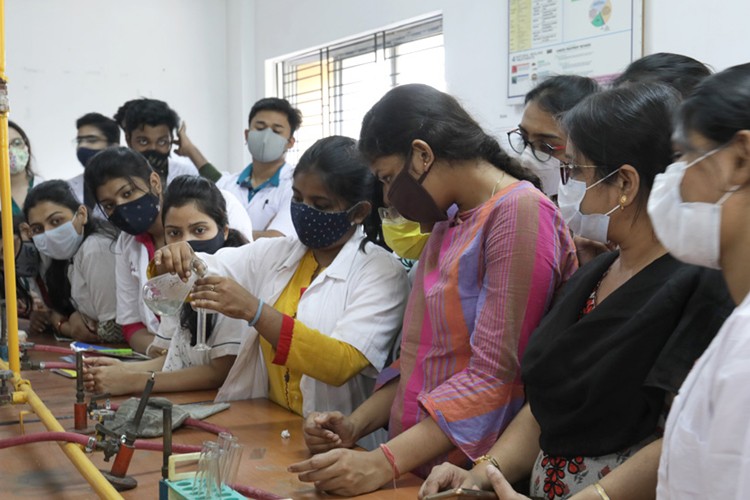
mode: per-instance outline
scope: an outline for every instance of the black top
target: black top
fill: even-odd
[[[681,263],[668,254],[656,260],[609,295],[588,314],[579,319],[587,299],[618,254],[613,252],[601,255],[575,273],[531,337],[522,362],[522,373],[531,410],[541,427],[540,448],[552,456],[599,456],[616,452],[639,442],[655,432],[658,419],[664,408],[666,392],[675,393],[698,357],[702,354],[734,307],[721,272]]]

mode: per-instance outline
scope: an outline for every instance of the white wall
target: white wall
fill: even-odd
[[[738,64],[750,62],[750,30],[748,24],[750,17],[750,2],[746,0],[731,0],[706,2],[706,0],[644,0],[644,53],[673,52],[688,55],[709,65],[716,71]]]
[[[46,178],[66,178],[81,172],[72,141],[76,134],[75,119],[88,112],[95,111],[111,116],[124,101],[142,96],[166,100],[187,123],[191,138],[199,145],[206,156],[218,165],[226,165],[228,156],[228,54],[227,47],[227,0],[6,0],[6,50],[12,120],[17,121],[29,135],[39,173]]]
[[[76,117],[93,110],[111,116],[123,101],[141,96],[165,99],[187,123],[190,137],[219,168],[238,171],[248,160],[242,134],[252,102],[266,95],[265,61],[391,25],[441,10],[444,17],[447,86],[489,130],[498,133],[517,124],[521,107],[505,105],[506,86],[507,0],[27,0],[6,0],[6,49],[12,119],[17,121],[29,132],[39,170],[46,178],[64,178],[80,173],[72,142]],[[703,0],[644,0],[644,48],[647,53],[670,51],[688,54],[719,69],[749,60],[750,33],[745,24],[750,15],[750,2],[743,0],[707,3]]]

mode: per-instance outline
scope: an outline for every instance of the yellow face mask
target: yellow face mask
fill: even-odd
[[[383,235],[386,243],[399,257],[412,260],[418,260],[427,241],[431,233],[422,234],[420,228],[420,224],[400,217],[397,221],[384,220],[382,224]]]

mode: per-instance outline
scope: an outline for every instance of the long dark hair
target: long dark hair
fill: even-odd
[[[216,224],[221,233],[228,226],[228,218],[225,200],[221,192],[213,183],[206,179],[198,176],[185,175],[177,177],[172,181],[164,194],[162,217],[164,222],[170,209],[184,206],[190,204],[195,204],[198,210],[211,218]],[[191,335],[191,346],[195,345],[197,341],[197,313],[188,303],[181,308],[180,317],[181,327],[189,330]],[[248,243],[247,239],[237,230],[230,228],[223,247],[238,247]],[[206,339],[210,338],[214,328],[215,315],[207,316],[206,331]]]
[[[684,140],[689,132],[696,132],[708,139],[718,144],[724,144],[730,141],[739,130],[750,130],[750,62],[728,68],[705,79],[697,86],[692,95],[683,102],[676,117],[677,132]]]
[[[16,272],[16,286],[17,298],[23,306],[25,312],[30,313],[33,302],[25,279],[18,276]],[[13,231],[14,237],[20,237],[21,232],[20,229],[21,224],[25,222],[23,216],[17,214],[13,216]],[[2,272],[0,275],[0,298],[5,301],[5,263],[3,260],[2,265]],[[13,245],[15,244],[12,240],[9,244]],[[17,258],[16,254],[14,251],[14,258]]]
[[[349,208],[362,201],[368,201],[373,205],[369,214],[362,223],[366,237],[360,248],[363,250],[367,240],[384,247],[381,222],[378,212],[378,208],[384,206],[382,192],[364,157],[357,148],[357,141],[348,137],[338,136],[331,136],[317,141],[303,154],[294,170],[295,177],[298,173],[315,172],[321,179],[329,191],[346,202]]]
[[[61,314],[69,316],[76,311],[76,307],[71,300],[71,286],[67,272],[72,259],[64,260],[53,259],[45,274],[44,279],[48,292],[51,308]],[[24,215],[28,221],[29,211],[41,202],[51,202],[68,208],[75,214],[82,204],[76,197],[69,185],[66,181],[58,180],[50,180],[33,187],[28,193],[23,206]],[[92,234],[97,233],[105,236],[114,242],[119,232],[111,224],[95,217],[90,212],[87,221],[83,228],[84,241]]]
[[[544,111],[560,119],[565,112],[572,108],[584,98],[600,90],[598,83],[591,78],[574,75],[556,75],[544,80],[525,95],[524,104],[534,102]]]
[[[539,189],[540,183],[539,178],[503,150],[496,139],[485,132],[454,97],[423,84],[408,84],[391,89],[369,110],[363,119],[359,144],[359,148],[370,163],[378,158],[395,154],[404,157],[409,153],[413,141],[419,139],[428,143],[437,157],[446,160],[469,160],[481,158],[518,179],[530,181]]]
[[[672,146],[671,139],[672,129],[671,118],[680,101],[679,93],[671,87],[655,83],[635,83],[627,86],[615,88],[591,95],[565,114],[563,121],[569,139],[577,150],[598,168],[594,169],[597,178],[601,179],[626,164],[635,168],[639,174],[640,186],[637,199],[640,208],[646,204],[656,175],[664,171],[672,160]],[[616,176],[612,176],[604,182],[613,183]]]
[[[92,157],[84,171],[84,185],[90,199],[100,203],[96,193],[98,188],[110,180],[118,178],[126,178],[132,182],[134,178],[141,179],[146,185],[150,187],[150,176],[154,171],[144,157],[138,152],[126,147],[115,146],[103,150]]]

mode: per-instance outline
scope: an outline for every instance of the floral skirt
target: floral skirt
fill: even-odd
[[[536,460],[532,471],[530,487],[530,496],[547,500],[563,500],[568,498],[600,480],[615,468],[624,462],[639,450],[656,439],[655,435],[619,452],[598,457],[557,457],[551,456],[541,451]]]

